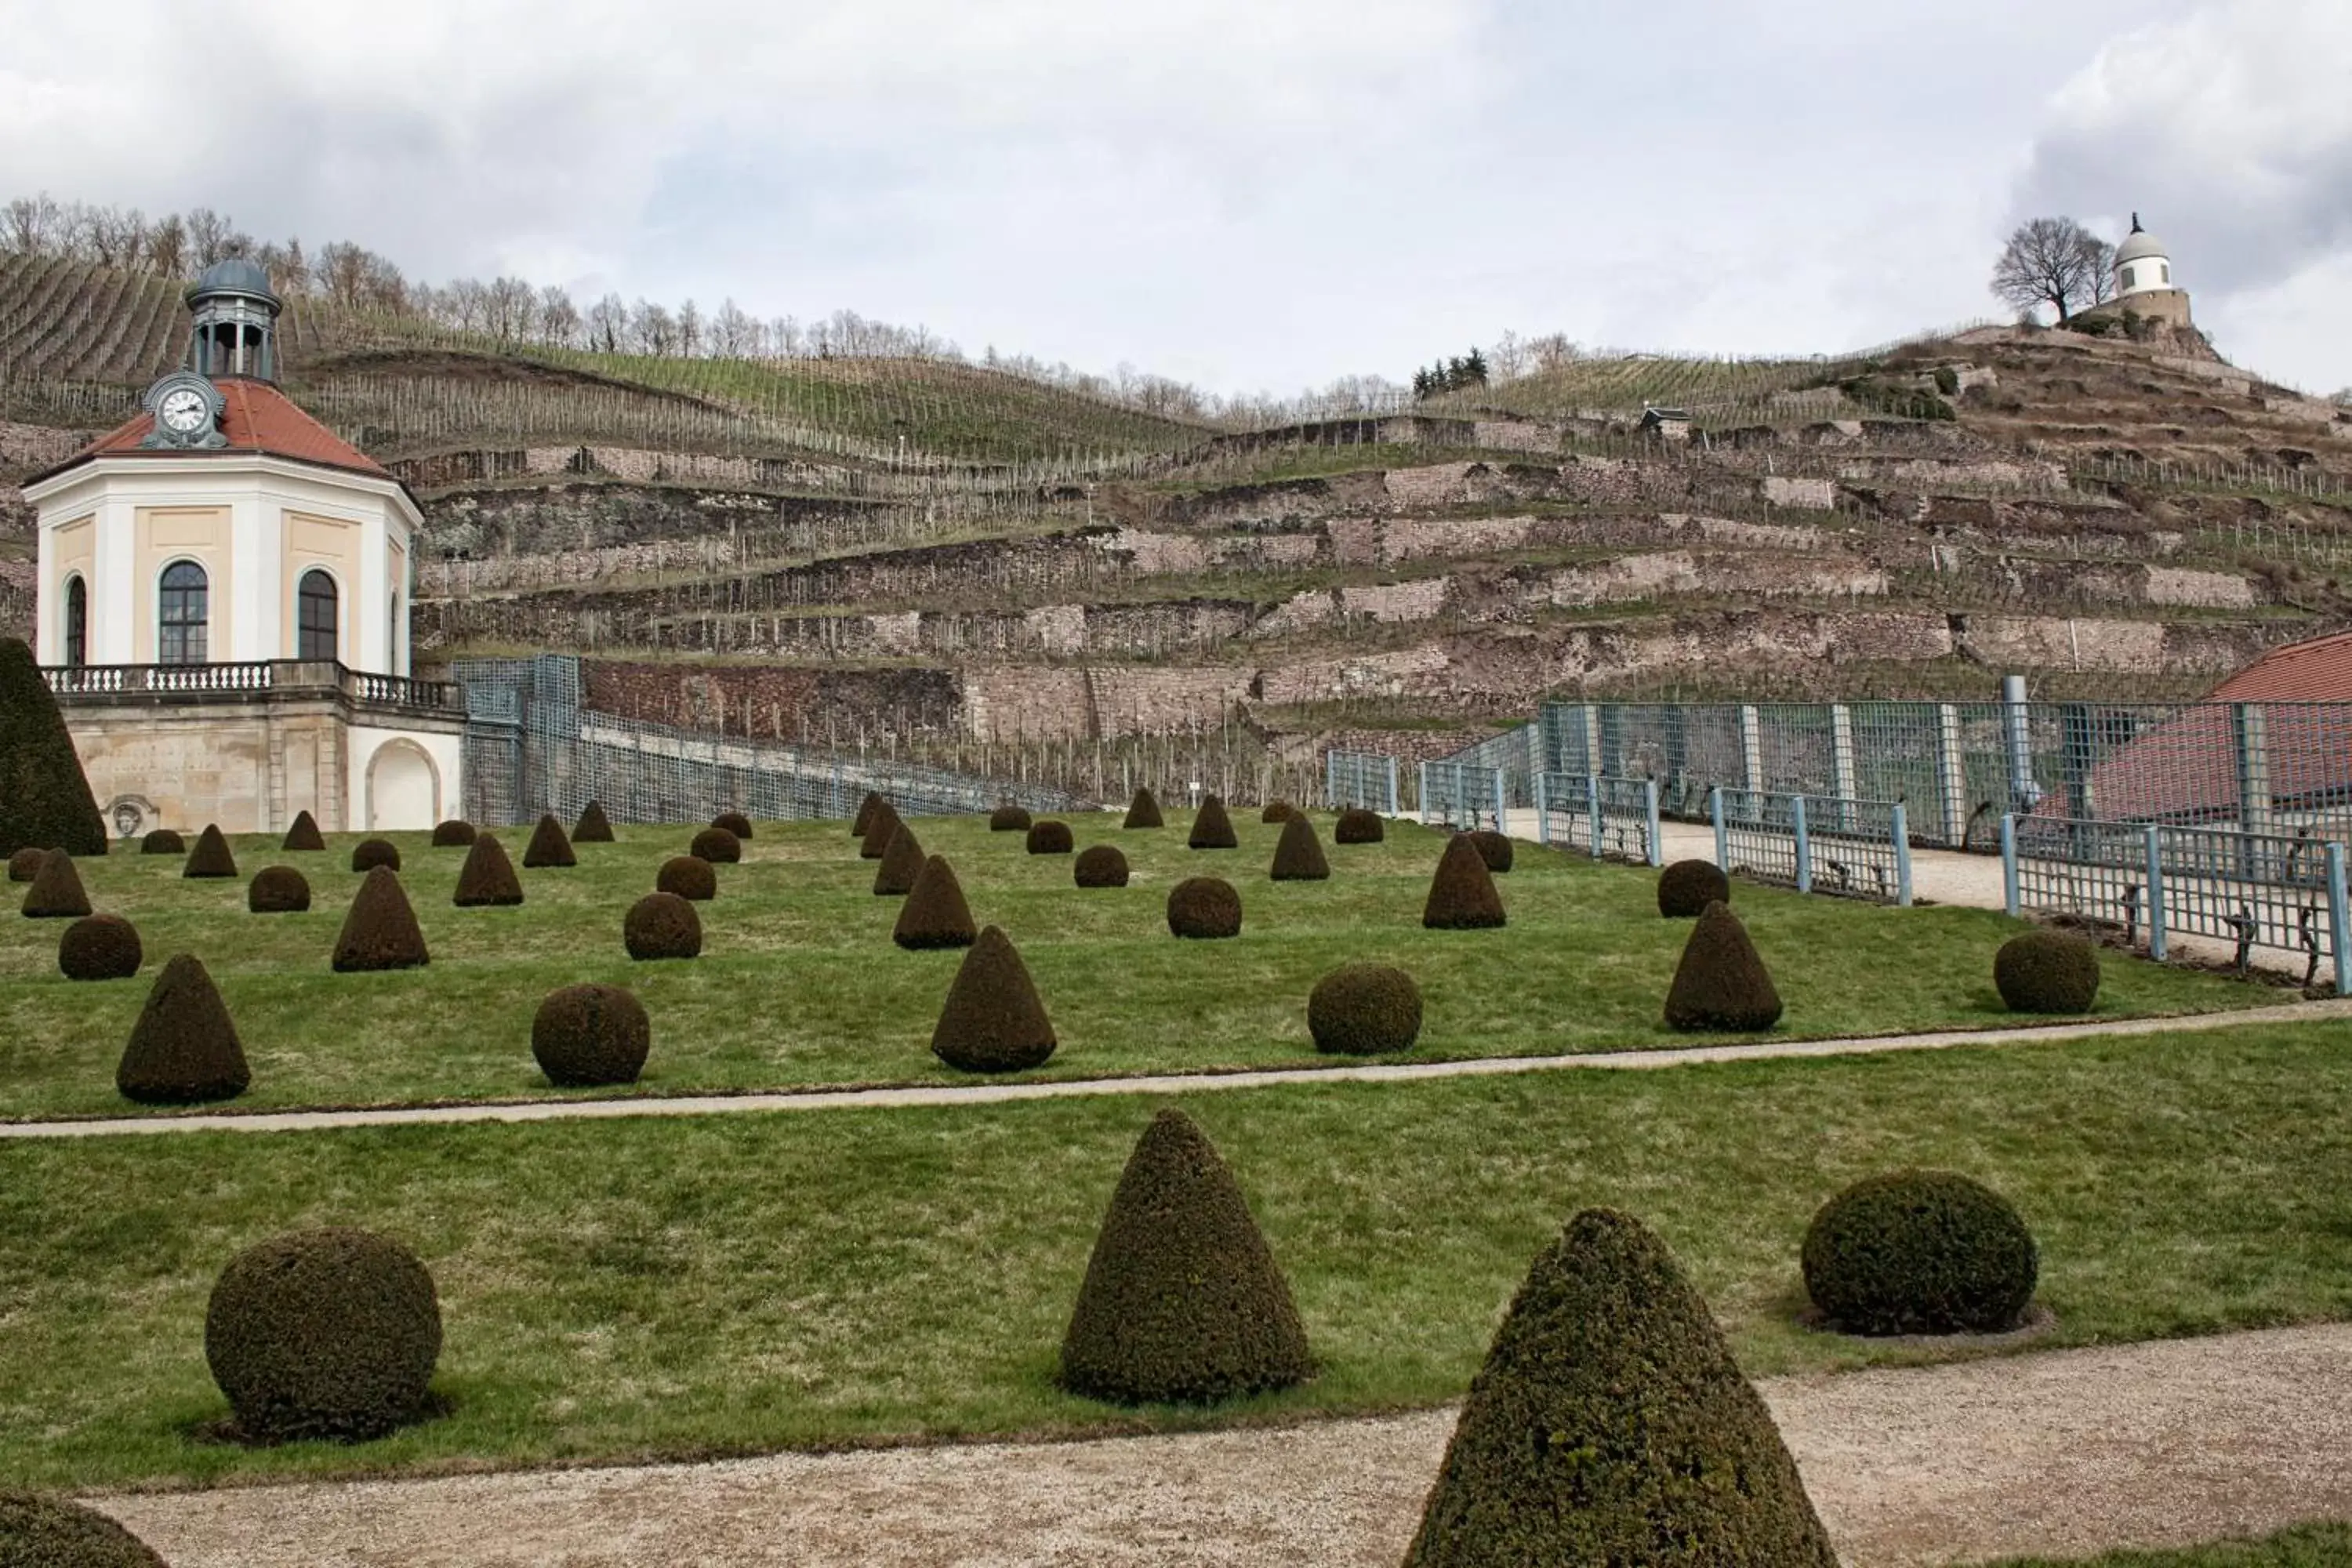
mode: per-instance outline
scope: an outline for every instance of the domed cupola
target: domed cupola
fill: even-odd
[[[194,319],[189,367],[203,377],[241,376],[274,382],[278,370],[274,344],[274,325],[282,307],[262,266],[246,258],[228,258],[208,267],[185,296]]]
[[[2118,299],[2174,288],[2168,249],[2161,241],[2143,229],[2137,213],[2133,214],[2131,232],[2116,254],[2116,292]]]

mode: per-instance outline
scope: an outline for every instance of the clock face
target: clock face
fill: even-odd
[[[199,391],[190,387],[183,387],[168,393],[158,408],[158,420],[168,428],[183,435],[193,433],[209,422],[209,403]]]

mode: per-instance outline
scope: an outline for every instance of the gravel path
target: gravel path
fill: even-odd
[[[99,1501],[180,1568],[659,1568],[695,1563],[741,1568],[1028,1568],[1036,1565],[1391,1568],[1401,1559],[1454,1419],[1441,1411],[1277,1429],[1047,1445],[982,1445],[670,1466],[106,1498]],[[2352,1324],[1987,1359],[1954,1365],[1769,1380],[1761,1385],[1848,1563],[1863,1568],[1968,1563],[2018,1552],[2084,1553],[2114,1546],[2183,1544],[2317,1518],[2352,1518]]]

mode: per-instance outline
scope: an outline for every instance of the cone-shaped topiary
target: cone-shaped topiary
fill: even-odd
[[[271,866],[257,872],[248,884],[247,900],[249,913],[306,912],[310,908],[311,893],[306,879],[297,868],[284,866]]]
[[[250,1075],[233,1021],[202,963],[190,954],[171,957],[152,986],[117,1068],[118,1092],[137,1103],[185,1104],[235,1098],[249,1086]]]
[[[324,851],[326,845],[314,818],[309,809],[299,811],[281,842],[281,851],[288,852]],[[355,866],[353,869],[363,869]]]
[[[1621,1568],[1834,1568],[1838,1561],[1764,1403],[1742,1375],[1708,1310],[1663,1243],[1635,1219],[1612,1210],[1581,1212],[1533,1262],[1471,1387],[1406,1561],[1407,1568],[1499,1568],[1527,1564],[1612,1564]]]
[[[610,843],[614,841],[613,827],[600,801],[591,800],[582,810],[571,837],[572,843]]]
[[[977,1072],[1017,1071],[1039,1066],[1052,1056],[1056,1045],[1055,1036],[1024,964],[1000,927],[986,927],[965,956],[952,984],[932,1037],[931,1049],[944,1063],[961,1070]]]
[[[1335,826],[1334,840],[1340,845],[1376,844],[1384,842],[1384,821],[1378,814],[1367,808],[1349,807],[1341,812]]]
[[[912,832],[902,821],[894,832],[878,866],[872,889],[877,896],[905,896],[910,892],[927,863],[924,852]]]
[[[879,805],[870,819],[867,830],[861,843],[860,858],[879,860],[887,851],[890,837],[900,825],[899,816],[887,801]]]
[[[29,883],[36,879],[48,851],[43,848],[28,847],[16,851],[8,857],[8,879],[14,883]]]
[[[534,1058],[551,1083],[562,1088],[635,1083],[650,1051],[650,1026],[646,1011],[634,994],[625,988],[583,983],[550,992],[538,1009],[532,1025],[531,1044]]]
[[[709,901],[716,897],[717,879],[711,861],[691,855],[682,855],[667,859],[656,873],[656,890],[672,894],[690,901]]]
[[[61,936],[58,956],[59,970],[68,980],[89,981],[127,978],[136,974],[143,961],[142,946],[135,928],[127,921],[113,915],[97,914],[76,921]]]
[[[1161,808],[1149,787],[1139,786],[1135,792],[1122,824],[1124,829],[1148,829],[1163,827],[1164,822]]]
[[[186,846],[181,835],[173,830],[159,828],[149,832],[142,838],[141,850],[142,855],[184,855],[186,851]]]
[[[204,1344],[209,1369],[234,1411],[241,1436],[263,1443],[313,1438],[367,1440],[383,1436],[426,1415],[429,1387],[443,1340],[435,1281],[421,1262],[398,1242],[356,1228],[329,1227],[283,1234],[240,1251],[222,1272],[210,1296]]]
[[[423,965],[429,962],[426,946],[413,910],[394,871],[379,866],[367,873],[349,910],[332,957],[332,969],[339,973],[394,970]]]
[[[461,868],[453,896],[453,905],[461,908],[517,906],[524,902],[524,892],[514,866],[497,836],[480,833],[474,838]]]
[[[1506,924],[1505,910],[1489,869],[1467,835],[1456,834],[1449,839],[1436,869],[1425,904],[1423,923],[1425,928],[1438,930],[1496,929]]]
[[[2046,928],[2025,932],[2008,940],[1997,952],[1994,968],[1995,984],[2005,1005],[2012,1011],[2042,1014],[2082,1014],[2093,1009],[2101,977],[2097,951],[2086,939]]]
[[[730,810],[718,814],[712,820],[710,826],[730,832],[740,841],[747,841],[753,837],[752,825],[750,819],[740,812]]]
[[[576,866],[576,858],[572,845],[561,825],[551,812],[541,816],[527,846],[522,863],[525,868],[565,868]]]
[[[363,874],[380,865],[396,872],[401,869],[401,858],[397,847],[388,840],[379,837],[370,837],[354,846],[351,861],[351,869],[355,873]]]
[[[1215,878],[1192,878],[1178,883],[1169,893],[1165,914],[1171,935],[1190,939],[1215,939],[1239,936],[1244,913],[1238,893],[1229,883]]]
[[[971,946],[977,938],[973,919],[952,868],[942,856],[929,856],[901,907],[893,932],[893,941],[903,949],[920,950]]]
[[[1990,1189],[1954,1172],[1906,1170],[1865,1179],[1833,1197],[1816,1213],[1804,1239],[1801,1258],[1808,1292],[1827,1322],[1845,1332],[1866,1335],[2006,1332],[2019,1326],[2037,1284],[2038,1251],[2032,1234],[2011,1204]]]
[[[1270,878],[1275,881],[1328,879],[1330,874],[1328,860],[1309,819],[1303,814],[1295,813],[1284,821],[1283,828],[1271,866]]]
[[[59,709],[26,642],[14,638],[0,639],[0,857],[27,847],[63,849],[74,855],[102,856],[108,852],[107,831]]]
[[[1122,888],[1128,885],[1129,872],[1125,855],[1117,847],[1106,844],[1090,847],[1078,854],[1074,864],[1075,885],[1081,889]]]
[[[1324,975],[1310,994],[1307,1023],[1317,1051],[1328,1054],[1370,1055],[1406,1050],[1413,1044],[1422,1023],[1423,1002],[1416,984],[1404,970],[1386,965],[1354,963]]]
[[[239,875],[233,854],[226,837],[216,825],[208,824],[202,831],[184,867],[183,879],[232,879]]]
[[[850,830],[850,837],[863,838],[870,828],[875,812],[887,803],[878,793],[869,791],[864,797],[852,820]]]
[[[1287,823],[1298,815],[1295,807],[1287,801],[1275,800],[1265,804],[1262,809],[1260,819],[1262,824],[1269,825]]]
[[[741,857],[740,841],[730,832],[721,827],[708,827],[697,832],[690,842],[688,853],[712,865],[740,863]]]
[[[702,937],[700,922],[692,903],[675,894],[656,890],[639,899],[624,916],[624,942],[632,960],[693,959],[700,954]]]
[[[1290,1290],[1233,1173],[1202,1130],[1182,1110],[1162,1110],[1139,1140],[1110,1200],[1061,1349],[1059,1377],[1064,1387],[1084,1396],[1124,1404],[1207,1403],[1296,1385],[1313,1374],[1314,1365]]]
[[[91,908],[71,858],[62,849],[52,849],[46,851],[21,906],[22,914],[30,918],[78,918],[90,915]]]
[[[1027,831],[1025,841],[1026,852],[1032,855],[1056,855],[1071,853],[1075,847],[1073,832],[1066,823],[1055,820],[1034,822]]]
[[[1682,1031],[1761,1031],[1773,1027],[1783,1008],[1769,973],[1738,919],[1724,904],[1711,902],[1699,917],[1684,948],[1664,1005],[1664,1018],[1669,1026]]]
[[[1188,837],[1188,847],[1196,850],[1236,848],[1238,841],[1224,805],[1217,795],[1207,795],[1196,815]]]
[[[167,1568],[163,1560],[118,1522],[95,1510],[67,1500],[16,1491],[0,1491],[0,1568]]]
[[[433,847],[467,847],[474,843],[478,835],[473,825],[462,819],[448,819],[436,825],[432,831],[431,843]]]
[[[990,815],[988,823],[991,832],[1026,832],[1032,826],[1032,816],[1025,808],[1008,803],[994,808]]]
[[[1507,874],[1512,868],[1515,858],[1513,840],[1504,833],[1491,829],[1479,829],[1469,833],[1468,838],[1491,874]]]
[[[1687,919],[1698,917],[1711,902],[1729,903],[1732,887],[1726,872],[1710,861],[1688,858],[1666,866],[1660,874],[1655,894],[1660,916],[1670,919]]]

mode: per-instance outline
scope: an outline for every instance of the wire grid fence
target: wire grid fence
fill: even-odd
[[[1423,762],[1419,768],[1419,817],[1424,826],[1442,826],[1466,830],[1505,827],[1509,805],[1504,770],[1478,763],[1449,760],[1441,762]]]
[[[1362,806],[1390,816],[1399,814],[1398,768],[1395,757],[1333,750],[1325,754],[1324,800],[1327,810]]]
[[[1538,839],[1545,845],[1587,854],[1593,858],[1652,866],[1664,863],[1659,805],[1654,781],[1546,771],[1533,780]]]
[[[1717,788],[1711,796],[1717,863],[1729,874],[1769,884],[1908,907],[1912,900],[1912,873],[1906,807],[1902,803]]]

